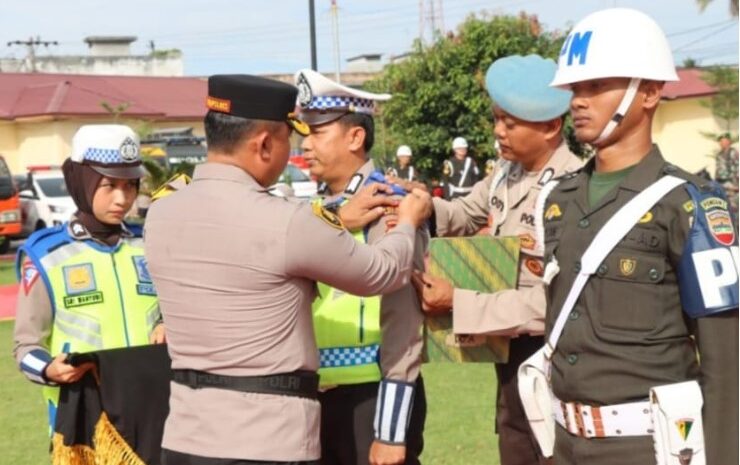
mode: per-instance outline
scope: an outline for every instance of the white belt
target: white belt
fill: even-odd
[[[468,193],[472,191],[473,187],[458,187],[450,184],[450,188],[451,192],[456,193],[462,192],[464,193]]]
[[[652,435],[653,431],[649,402],[647,401],[609,405],[594,407],[573,402],[563,402],[553,396],[553,411],[556,422],[570,433],[576,436],[587,438],[620,437],[633,436],[645,436]]]

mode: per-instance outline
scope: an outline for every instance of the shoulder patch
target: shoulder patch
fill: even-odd
[[[22,266],[21,278],[22,282],[22,288],[25,296],[27,296],[30,290],[34,284],[37,280],[40,274],[38,270],[34,264],[30,260],[25,262]]]
[[[562,212],[558,203],[552,203],[548,208],[545,213],[545,219],[549,221],[558,218],[562,216]]]
[[[326,223],[335,228],[341,230],[345,228],[338,216],[325,208],[318,202],[313,202],[311,207],[314,214],[316,216]]]

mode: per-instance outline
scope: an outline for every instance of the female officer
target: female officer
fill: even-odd
[[[67,353],[83,352],[164,342],[164,333],[156,296],[146,265],[140,232],[124,225],[123,218],[132,206],[138,192],[140,178],[146,174],[140,160],[138,137],[129,127],[120,125],[88,125],[80,128],[73,138],[71,156],[62,166],[66,184],[78,209],[68,223],[35,232],[18,251],[16,265],[20,283],[14,337],[14,354],[21,371],[30,381],[44,385],[43,393],[48,410],[50,425],[53,430],[58,396],[58,384],[77,382],[90,366],[86,364],[76,367],[66,362]]]

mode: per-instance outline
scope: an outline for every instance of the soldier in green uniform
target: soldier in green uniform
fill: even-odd
[[[544,224],[547,295],[546,333],[553,333],[556,320],[578,276],[586,274],[588,280],[567,315],[561,336],[549,359],[555,428],[554,464],[627,465],[656,464],[738,464],[738,337],[737,240],[722,188],[667,163],[651,137],[651,124],[665,81],[677,80],[670,47],[661,28],[647,15],[631,9],[611,9],[594,13],[579,22],[563,44],[557,73],[551,85],[572,89],[571,108],[577,139],[596,148],[596,156],[577,174],[563,178],[551,191],[544,205]],[[597,266],[594,274],[581,273],[583,253],[608,220],[638,194],[669,174],[682,182],[653,204]],[[661,408],[668,419],[676,411],[685,413],[661,424],[653,420],[655,402],[667,399],[648,397],[653,388],[697,379],[704,404],[692,413],[685,406],[696,400],[689,394]],[[653,438],[663,426],[669,436],[668,447]],[[669,455],[656,454],[656,450],[671,449]],[[691,442],[692,447],[674,445]]]

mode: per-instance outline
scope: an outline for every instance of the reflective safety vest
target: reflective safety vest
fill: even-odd
[[[46,345],[51,355],[56,357],[59,353],[86,352],[148,344],[151,332],[160,320],[160,313],[155,291],[148,271],[144,254],[144,244],[142,238],[124,238],[118,245],[110,247],[91,240],[77,240],[69,236],[66,225],[43,230],[31,237],[18,255],[20,265],[24,255],[32,260],[45,284],[51,303],[53,318],[52,330]],[[49,411],[49,418],[53,429],[59,391],[57,387],[45,386],[43,392]]]
[[[368,297],[360,297],[345,293],[324,283],[318,283],[318,296],[312,305],[315,335],[320,357],[320,386],[355,384],[380,381],[382,376],[378,361],[381,338],[380,325],[380,296]],[[366,243],[365,234],[361,231],[353,235],[358,242]]]

